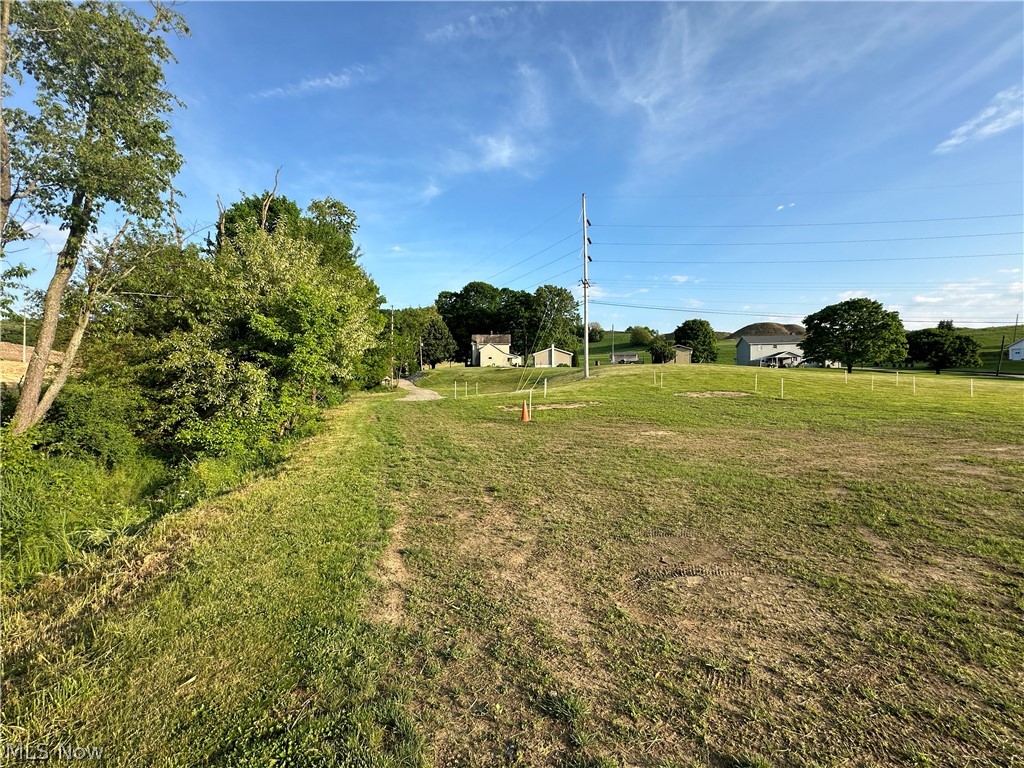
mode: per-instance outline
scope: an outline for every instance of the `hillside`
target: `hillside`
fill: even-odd
[[[726,337],[730,339],[738,339],[742,336],[749,335],[784,335],[788,334],[803,335],[805,331],[804,327],[796,324],[783,324],[772,322],[760,322],[747,325],[731,334]]]

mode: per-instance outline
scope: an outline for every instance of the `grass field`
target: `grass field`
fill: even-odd
[[[424,381],[444,399],[409,404],[389,395],[363,397],[332,413],[327,434],[311,440],[282,473],[162,524],[86,572],[48,579],[5,601],[4,739],[102,746],[109,765],[771,766],[1019,765],[1024,724],[1024,633],[1024,382],[983,380],[944,377],[854,373],[845,384],[842,371],[756,371],[729,366],[602,366],[588,382],[567,368],[547,371],[548,395],[521,371],[451,369],[434,372]],[[533,421],[520,422],[524,386],[533,386]]]

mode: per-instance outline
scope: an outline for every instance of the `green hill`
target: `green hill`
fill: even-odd
[[[975,329],[961,328],[956,331],[975,338],[981,346],[982,365],[980,369],[964,369],[971,370],[995,371],[999,355],[1001,338],[1005,336],[1005,345],[1008,346],[1013,340],[1014,326],[1009,325]],[[1024,361],[1009,361],[1004,350],[1000,371],[1004,373],[1024,373]],[[1024,337],[1024,327],[1018,325],[1016,329],[1017,339]]]
[[[805,330],[802,326],[794,324],[783,324],[772,322],[760,322],[747,325],[731,334],[727,338],[737,340],[742,336],[749,335],[781,335],[790,334],[803,335]]]

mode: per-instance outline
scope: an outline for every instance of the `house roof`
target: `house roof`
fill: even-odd
[[[471,341],[479,345],[490,344],[511,344],[511,334],[475,334],[471,336]]]
[[[672,346],[675,349],[679,349],[693,351],[691,347],[684,345],[680,344],[676,344]]]
[[[787,357],[797,358],[801,356],[793,352],[788,350],[784,350],[767,356],[762,359],[769,359]]]
[[[795,344],[803,341],[805,337],[792,334],[774,335],[744,336],[737,341],[737,346],[741,341],[746,341],[750,344],[763,344],[770,343],[774,344],[781,343],[791,343]]]
[[[1007,349],[1013,348],[1021,345],[1024,344],[1024,338],[1022,338],[1008,345],[1007,344]]]
[[[571,356],[573,353],[569,351],[551,345],[550,347],[535,352],[531,355],[536,355],[550,350],[554,350]]]

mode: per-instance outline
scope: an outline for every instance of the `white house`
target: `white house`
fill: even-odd
[[[471,336],[471,365],[479,367],[517,367],[522,365],[522,358],[510,351],[511,338],[510,334],[476,334]]]
[[[1011,343],[1007,348],[1009,359],[1015,361],[1020,361],[1024,360],[1024,338]]]
[[[784,335],[744,336],[737,341],[736,350],[736,364],[765,367],[782,368],[797,367],[803,363],[804,354],[800,344],[805,337],[790,334]]]

